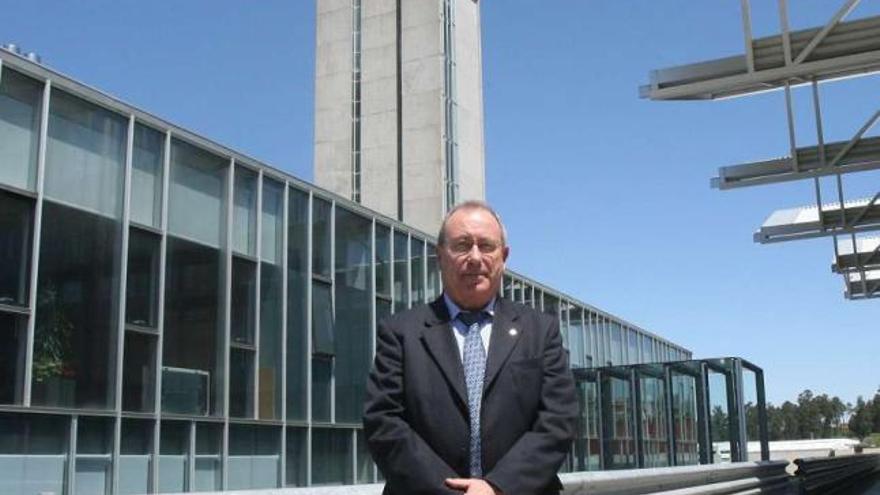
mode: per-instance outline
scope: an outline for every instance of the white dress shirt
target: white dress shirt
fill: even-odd
[[[463,359],[465,337],[469,330],[467,326],[462,321],[457,318],[458,314],[463,311],[460,307],[451,300],[445,292],[443,296],[450,316],[450,320],[454,329],[453,333],[458,347],[461,359]],[[492,319],[494,315],[495,297],[481,310],[491,315],[489,318],[485,318],[481,324],[480,331],[484,349],[488,356],[488,349],[492,328]]]

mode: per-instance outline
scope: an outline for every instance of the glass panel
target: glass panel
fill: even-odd
[[[25,415],[1,414],[0,419],[0,493],[21,494],[23,487],[27,487],[29,493],[64,493],[68,445],[69,419],[65,417],[45,415]]]
[[[257,224],[256,220],[257,186],[257,174],[243,167],[236,167],[235,171],[234,192],[232,249],[238,252],[256,257],[256,234]]]
[[[335,352],[336,421],[342,422],[359,423],[362,418],[366,376],[369,372],[372,349],[371,342],[371,268],[370,264],[371,248],[371,220],[341,208],[336,208],[335,311],[336,317],[334,329],[338,334],[334,336]]]
[[[642,343],[642,356],[643,362],[651,363],[656,361],[653,352],[653,339],[647,335],[642,335],[641,339]]]
[[[222,437],[222,424],[198,423],[196,427],[196,439],[195,470],[193,484],[194,491],[213,491],[221,489],[221,459]]]
[[[387,226],[377,223],[375,231],[375,258],[376,280],[376,293],[391,297],[391,284],[390,234],[390,230]]]
[[[635,448],[635,438],[633,424],[633,412],[631,406],[631,397],[629,381],[607,376],[603,378],[603,397],[608,399],[604,403],[605,435],[604,441],[605,455],[605,469],[627,469],[636,467]]]
[[[667,436],[665,388],[663,380],[652,377],[640,377],[640,383],[642,428],[642,452],[644,464],[642,467],[661,467],[669,465]]]
[[[532,286],[526,285],[524,292],[524,304],[534,308],[534,290]]]
[[[429,244],[427,246],[427,280],[426,295],[427,301],[432,301],[441,295],[441,281],[436,246]]]
[[[579,308],[572,308],[569,312],[569,335],[570,365],[573,367],[584,367],[585,363],[585,355],[583,342],[584,332],[583,311]]]
[[[4,191],[0,191],[0,304],[27,306],[30,276],[33,214],[33,201]]]
[[[190,433],[189,424],[184,422],[163,420],[160,429],[159,487],[159,493],[176,493],[185,491],[185,484],[187,469]]]
[[[352,470],[352,430],[340,429],[326,429],[314,428],[312,432],[312,485],[353,484]]]
[[[550,294],[544,294],[544,307],[543,312],[552,316],[557,317],[559,313],[560,302],[558,298]]]
[[[232,261],[231,330],[231,342],[253,345],[254,340],[256,317],[256,262],[233,255]]]
[[[742,371],[743,397],[743,407],[746,420],[746,441],[760,441],[760,423],[757,390],[757,376],[755,372],[744,367],[743,366]],[[749,461],[760,461],[760,452],[753,453],[749,452]],[[880,413],[875,413],[878,422],[880,422]],[[750,458],[757,453],[754,459]]]
[[[639,356],[638,335],[635,330],[630,329],[626,331],[628,338],[628,347],[627,351],[628,363],[633,364],[641,362]]]
[[[357,440],[357,472],[356,483],[373,483],[373,463],[369,452],[367,448],[366,438],[363,430],[356,430]]]
[[[155,367],[157,340],[157,336],[131,331],[126,331],[124,345],[123,374],[123,410],[132,411],[152,412],[154,408],[155,374]]]
[[[699,455],[697,429],[697,411],[696,378],[673,372],[672,376],[673,414],[673,428],[676,458],[675,465],[695,465],[699,463]]]
[[[308,359],[309,351],[307,344],[308,315],[306,305],[307,289],[310,278],[308,271],[308,194],[293,188],[289,189],[288,233],[287,350],[287,382],[287,419],[306,420]]]
[[[710,416],[710,430],[712,450],[712,463],[731,462],[730,412],[728,408],[727,391],[727,379],[725,374],[710,370],[708,374],[708,388]]]
[[[25,357],[26,350],[25,346],[27,334],[27,316],[0,312],[0,374],[3,378],[0,382],[0,404],[21,404],[23,396]]]
[[[120,446],[119,475],[119,493],[123,495],[131,495],[149,493],[149,469],[152,456],[153,420],[122,419],[122,425],[121,438],[124,439]]]
[[[81,418],[78,422],[77,443],[75,469],[75,494],[89,495],[108,493],[111,467],[112,424],[112,420],[103,418]]]
[[[278,486],[280,458],[279,446],[280,442],[280,431],[277,427],[242,425],[231,425],[229,433],[229,458],[228,489],[246,489],[273,488]]]
[[[576,435],[574,447],[575,458],[574,469],[578,471],[596,470],[600,467],[599,447],[597,385],[594,381],[579,381],[576,388],[579,408],[579,413],[576,425]]]
[[[224,354],[220,302],[222,295],[220,254],[218,250],[169,236],[166,284],[166,299],[163,356],[162,408],[164,412],[201,415],[222,413],[223,385],[220,372]]]
[[[158,308],[160,247],[161,240],[160,236],[132,227],[130,229],[126,297],[126,322],[136,325],[153,328],[157,328]]]
[[[408,239],[406,233],[394,232],[394,279],[393,283],[394,311],[399,312],[407,308],[409,301],[409,283],[408,279],[409,275],[408,260]]]
[[[425,301],[424,256],[423,252],[424,248],[424,241],[418,239],[412,238],[410,251],[411,259],[410,268],[411,266],[411,275],[410,279],[411,287],[411,301],[413,307]]]
[[[262,260],[280,266],[282,261],[283,239],[283,219],[284,185],[264,178],[262,196],[262,212],[261,227],[262,231],[261,244],[261,252]]]
[[[220,246],[221,234],[221,225],[225,225],[223,209],[228,161],[187,143],[174,139],[171,148],[171,160],[169,231],[187,238],[203,242],[215,247]]]
[[[38,281],[33,363],[33,403],[44,406],[94,408],[99,410],[113,404],[114,338],[116,334],[119,256],[119,228],[116,222],[105,217],[57,205],[46,200],[44,204]]]
[[[502,296],[507,299],[512,299],[513,291],[513,281],[512,277],[508,275],[504,275],[502,281]]]
[[[0,165],[0,182],[18,188],[33,191],[35,187],[43,88],[43,84],[3,66],[0,76]]]
[[[616,322],[612,321],[610,325],[611,333],[610,343],[611,343],[610,359],[613,365],[618,365],[623,364],[622,353],[622,347],[623,343],[621,326]]]
[[[51,95],[45,177],[45,196],[106,216],[117,218],[121,215],[122,184],[126,148],[127,118],[53,88]]]
[[[312,355],[312,420],[318,422],[330,422],[331,418],[331,384],[333,368],[333,358],[326,355]]]
[[[229,390],[230,398],[229,413],[231,417],[252,417],[254,412],[254,381],[253,377],[254,369],[254,353],[252,350],[233,348],[230,354],[230,383]]]
[[[295,428],[287,427],[286,444],[286,480],[287,486],[307,486],[307,456],[308,442],[307,429],[303,428]]]
[[[261,266],[260,342],[259,363],[259,417],[266,419],[276,419],[281,417],[281,374],[282,358],[281,354],[282,346],[282,271],[281,266],[263,262]]]
[[[312,233],[313,239],[313,273],[327,278],[331,277],[331,238],[330,234],[331,214],[331,203],[322,199],[314,198],[313,203],[313,229]]]
[[[161,221],[162,170],[164,158],[165,138],[164,134],[136,122],[134,133],[131,185],[131,221],[158,228]]]

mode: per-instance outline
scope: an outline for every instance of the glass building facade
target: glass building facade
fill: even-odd
[[[6,51],[0,52],[0,339],[0,493],[130,494],[375,482],[379,477],[367,453],[360,422],[365,379],[372,361],[376,325],[384,316],[436,298],[442,291],[433,238],[196,135]],[[558,317],[574,368],[690,359],[687,350],[606,313],[510,271],[503,283],[503,295]]]

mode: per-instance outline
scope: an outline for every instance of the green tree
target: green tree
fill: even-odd
[[[874,418],[875,414],[873,401],[867,402],[860,396],[859,396],[855,407],[848,424],[850,432],[856,436],[862,442],[872,432],[874,424]]]

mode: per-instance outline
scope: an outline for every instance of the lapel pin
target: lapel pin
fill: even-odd
[[[518,330],[515,328],[511,328],[508,332],[510,336],[514,337],[518,334]]]

